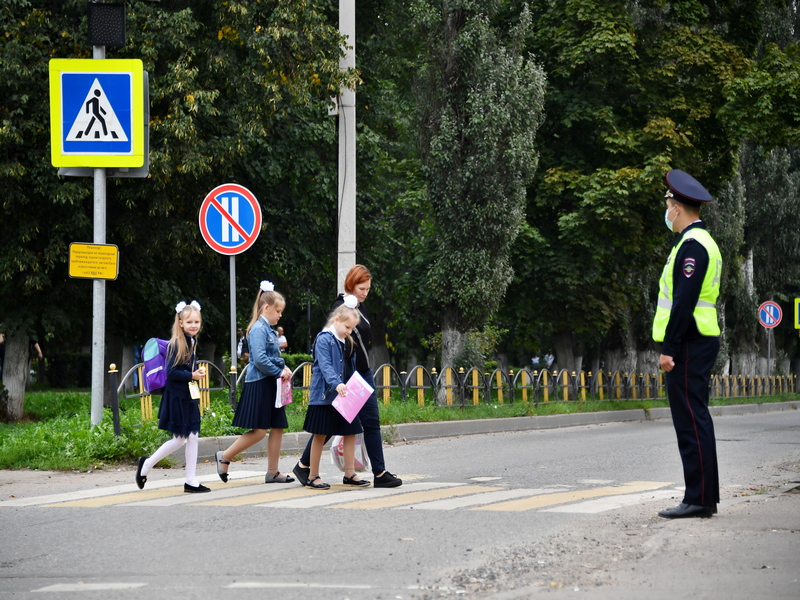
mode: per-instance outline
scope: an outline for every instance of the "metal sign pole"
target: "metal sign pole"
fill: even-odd
[[[768,341],[768,352],[767,373],[767,377],[772,373],[771,366],[771,347],[772,329],[767,329]]]
[[[91,426],[99,425],[103,417],[104,391],[105,309],[105,302],[106,282],[102,279],[94,279],[92,304],[93,312],[92,345],[91,396]],[[106,244],[106,168],[94,168],[94,209],[93,240],[95,244]],[[93,46],[93,59],[105,59],[105,46]]]
[[[237,348],[236,297],[236,288],[235,286],[236,278],[235,255],[230,255],[230,311],[231,339],[231,363],[229,376],[230,378],[230,396],[229,400],[232,408],[236,408],[237,388],[236,384],[237,376]]]

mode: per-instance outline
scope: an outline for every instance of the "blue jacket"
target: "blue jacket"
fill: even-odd
[[[259,316],[248,334],[247,339],[250,351],[249,360],[249,366],[246,373],[245,382],[252,382],[260,380],[266,377],[279,377],[285,366],[285,361],[280,355],[277,333],[271,327],[263,316]]]
[[[336,388],[339,384],[344,383],[344,374],[345,360],[349,360],[351,371],[354,371],[356,358],[354,351],[349,358],[345,358],[342,345],[330,331],[324,330],[318,334],[314,344],[314,360],[312,368],[312,375],[309,399],[309,405],[330,405],[338,394]]]

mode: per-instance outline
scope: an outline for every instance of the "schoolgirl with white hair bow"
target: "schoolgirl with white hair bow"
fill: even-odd
[[[223,482],[228,482],[228,466],[233,458],[264,439],[268,429],[267,454],[268,461],[265,483],[292,483],[294,478],[278,471],[283,431],[289,426],[284,406],[276,407],[277,382],[279,377],[288,382],[292,374],[286,366],[279,349],[278,336],[274,329],[281,317],[286,304],[284,297],[274,289],[272,282],[264,280],[261,284],[253,307],[252,316],[246,332],[250,355],[244,384],[232,424],[250,431],[239,436],[228,449],[217,451],[215,456],[218,475]]]
[[[201,307],[196,300],[187,305],[183,300],[176,305],[171,337],[167,349],[166,365],[167,379],[159,408],[159,428],[173,434],[173,438],[165,443],[149,457],[139,457],[135,479],[138,488],[143,490],[149,472],[158,462],[185,444],[186,474],[184,493],[199,493],[210,492],[210,488],[200,484],[196,477],[196,469],[201,418],[199,407],[199,387],[197,382],[205,376],[205,368],[197,368],[196,352],[196,337],[202,325]]]

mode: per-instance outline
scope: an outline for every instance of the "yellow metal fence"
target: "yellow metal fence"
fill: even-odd
[[[375,387],[378,398],[386,405],[398,397],[402,401],[414,401],[421,407],[427,402],[443,406],[464,406],[486,404],[564,402],[594,400],[650,400],[667,398],[663,373],[592,372],[520,370],[483,372],[476,368],[467,370],[447,368],[440,372],[417,365],[410,372],[398,371],[391,365],[383,364],[375,372]],[[798,393],[797,376],[754,376],[730,375],[711,377],[709,392],[711,398],[756,397]],[[151,420],[153,416],[152,395],[145,390],[142,377],[143,364],[137,364],[122,379],[116,393],[127,398],[139,398],[143,420]],[[209,408],[211,391],[229,389],[235,372],[229,378],[212,363],[201,360],[198,364],[206,367],[206,376],[199,382],[201,415]],[[292,381],[293,389],[300,392],[302,404],[308,403],[311,380],[312,363],[303,363],[293,370]],[[124,392],[127,379],[134,380],[138,381],[134,392]],[[245,376],[243,372],[236,381],[241,382]]]

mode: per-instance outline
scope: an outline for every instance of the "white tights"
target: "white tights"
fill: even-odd
[[[145,461],[142,468],[141,475],[146,476],[152,468],[161,460],[170,454],[176,451],[186,444],[185,454],[186,464],[186,483],[191,486],[196,487],[200,484],[196,478],[196,467],[198,452],[198,447],[199,433],[190,433],[188,438],[176,436],[166,442],[160,447],[149,457]]]

